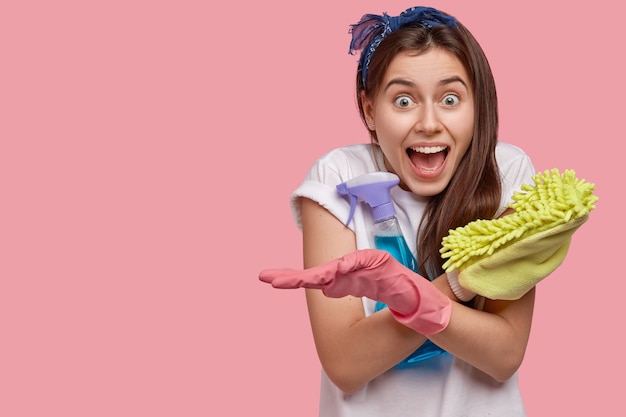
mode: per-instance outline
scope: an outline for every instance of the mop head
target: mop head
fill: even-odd
[[[513,300],[520,298],[561,264],[566,256],[573,233],[586,221],[598,198],[592,192],[594,184],[576,178],[574,170],[566,170],[562,174],[556,169],[537,174],[533,177],[534,185],[525,185],[512,196],[513,202],[509,205],[516,213],[492,220],[477,220],[453,230],[442,240],[441,257],[446,260],[442,267],[447,273],[456,272],[460,286],[479,295],[492,299]]]

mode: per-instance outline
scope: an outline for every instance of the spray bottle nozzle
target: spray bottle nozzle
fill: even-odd
[[[336,186],[337,190],[340,195],[349,196],[350,204],[350,212],[346,225],[349,225],[353,217],[357,202],[359,199],[367,203],[371,207],[373,216],[375,221],[381,220],[395,215],[395,210],[391,201],[390,190],[399,183],[399,178],[394,174],[387,172],[374,172],[361,175]]]

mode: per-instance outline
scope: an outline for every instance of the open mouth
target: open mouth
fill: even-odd
[[[445,161],[449,151],[448,147],[444,146],[427,146],[423,147],[413,147],[407,149],[407,153],[413,165],[420,170],[425,171],[434,171],[441,167],[444,162]]]

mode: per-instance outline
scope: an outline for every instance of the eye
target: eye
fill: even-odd
[[[414,101],[408,96],[400,96],[395,99],[394,104],[399,107],[402,108],[407,108],[413,105]]]
[[[446,94],[442,100],[442,102],[445,106],[449,106],[451,107],[457,105],[460,101],[460,100],[458,96],[454,94]]]

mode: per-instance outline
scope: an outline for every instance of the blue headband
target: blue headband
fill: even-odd
[[[366,84],[367,72],[372,55],[382,40],[389,34],[403,27],[411,25],[419,25],[423,27],[430,28],[442,24],[454,28],[458,27],[456,19],[454,17],[446,15],[436,9],[428,7],[413,7],[404,11],[398,16],[388,16],[386,12],[381,15],[368,14],[364,15],[358,23],[351,25],[350,33],[352,34],[349,53],[351,54],[355,51],[362,50],[360,60],[361,75],[364,87]]]

